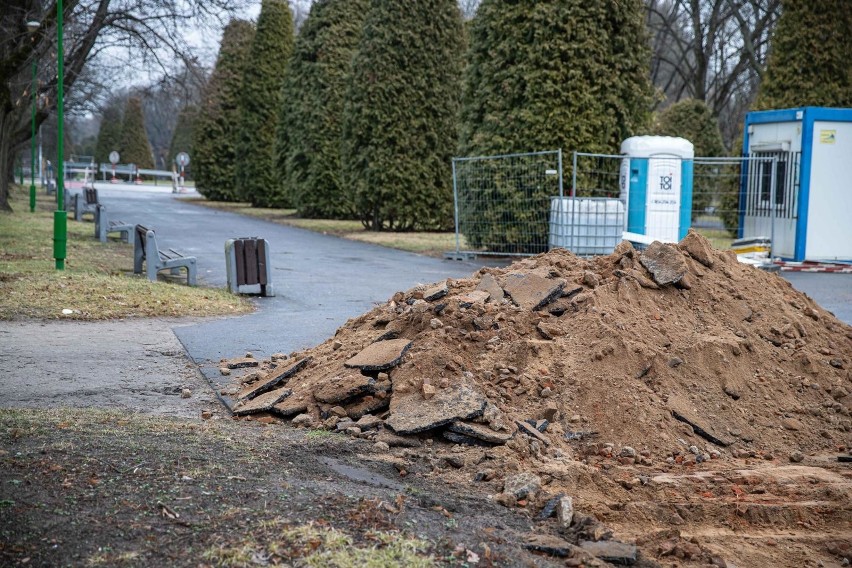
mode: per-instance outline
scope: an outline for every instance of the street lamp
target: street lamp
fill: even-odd
[[[36,126],[37,88],[37,57],[33,49],[32,78],[33,99],[32,110],[31,149],[31,172],[30,201],[30,211],[34,213],[36,204],[35,169],[35,148]],[[40,28],[40,22],[32,20],[26,23],[26,27],[32,38],[37,30]]]
[[[56,4],[57,14],[57,33],[58,37],[57,52],[58,65],[57,98],[57,120],[58,124],[57,147],[57,209],[54,213],[54,247],[55,269],[64,270],[65,264],[67,241],[67,214],[65,210],[64,187],[64,78],[63,13],[63,0],[57,0]]]

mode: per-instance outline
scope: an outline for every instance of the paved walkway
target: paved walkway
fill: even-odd
[[[199,283],[225,287],[226,283],[224,244],[228,238],[255,236],[267,239],[271,250],[272,276],[276,297],[257,299],[259,310],[248,316],[220,319],[175,327],[174,331],[191,356],[211,379],[220,358],[241,356],[248,351],[259,357],[314,346],[328,338],[346,321],[385,301],[397,291],[449,277],[466,277],[479,267],[473,264],[437,259],[363,243],[351,241],[187,203],[166,189],[98,184],[99,199],[107,208],[111,217],[135,224],[140,223],[155,230],[160,247],[171,247],[197,257]]]

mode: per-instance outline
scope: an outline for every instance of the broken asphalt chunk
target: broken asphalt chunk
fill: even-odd
[[[315,387],[313,393],[316,400],[323,403],[336,404],[361,396],[372,393],[376,383],[375,379],[361,374],[357,372],[349,372],[342,375],[338,375],[324,379]]]
[[[725,447],[730,446],[732,442],[721,435],[716,430],[710,423],[702,419],[692,410],[691,405],[688,400],[680,396],[675,395],[669,397],[668,406],[674,418],[691,426],[695,433],[714,444]]]
[[[400,363],[403,357],[413,343],[409,340],[405,339],[393,339],[385,341],[379,341],[371,344],[356,355],[344,363],[345,367],[356,368],[366,371],[383,371],[392,368]]]
[[[270,391],[240,405],[234,407],[233,413],[238,416],[271,410],[275,405],[292,394],[292,390],[284,387]]]
[[[423,293],[423,299],[427,301],[433,301],[441,298],[447,295],[449,291],[448,286],[446,281],[444,281],[426,289]]]
[[[482,277],[475,290],[483,291],[488,293],[491,301],[500,303],[504,296],[504,291],[492,274],[485,273]]]
[[[510,274],[506,277],[504,288],[515,304],[523,308],[535,311],[542,308],[560,296],[565,285],[565,281],[548,279],[534,274]]]
[[[419,393],[395,394],[391,404],[391,414],[385,423],[399,434],[413,434],[444,426],[456,420],[467,420],[481,416],[488,401],[484,397],[467,385],[463,384],[452,388],[440,389],[434,397],[426,402]]]
[[[229,369],[238,369],[242,368],[257,367],[259,364],[259,360],[252,358],[240,358],[227,361],[225,366]]]
[[[283,362],[270,372],[263,378],[247,386],[237,394],[237,398],[241,400],[251,399],[259,395],[271,390],[287,380],[301,370],[312,360],[309,356],[298,361],[292,362]]]
[[[280,402],[272,406],[272,411],[279,415],[286,417],[294,416],[303,413],[307,410],[308,406],[307,400],[304,399],[302,395],[297,396],[291,396]]]
[[[502,432],[498,432],[487,426],[480,424],[457,421],[451,424],[448,428],[449,431],[453,432],[481,440],[490,444],[501,445],[506,443],[512,438],[512,434]]]
[[[565,540],[555,536],[539,534],[529,536],[524,544],[526,549],[544,553],[554,556],[565,557],[571,556],[575,547]]]

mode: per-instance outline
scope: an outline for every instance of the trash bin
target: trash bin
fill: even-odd
[[[225,243],[226,266],[228,287],[231,292],[237,294],[257,294],[267,297],[275,296],[271,279],[271,270],[269,246],[265,239],[254,237],[230,239]]]

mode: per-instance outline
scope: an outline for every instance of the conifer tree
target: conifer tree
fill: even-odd
[[[191,159],[197,190],[208,199],[219,201],[234,201],[238,199],[235,185],[236,171],[239,106],[238,102],[244,68],[248,60],[249,49],[255,32],[252,23],[241,20],[233,20],[225,27],[215,68],[205,90],[194,128]]]
[[[340,140],[346,85],[353,55],[359,40],[369,0],[318,0],[313,3],[308,17],[300,29],[285,78],[280,124],[277,139],[278,172],[283,176],[282,195],[274,200],[277,204],[291,202],[302,217],[325,218],[351,218],[355,212],[351,192],[345,191],[341,178]]]
[[[121,159],[123,163],[133,164],[140,168],[150,169],[154,167],[151,146],[146,133],[144,122],[144,117],[141,99],[137,97],[131,97],[127,100],[122,126],[120,149]]]
[[[118,151],[121,143],[122,121],[121,108],[116,104],[111,104],[104,109],[98,134],[95,151],[95,164],[109,163],[109,154],[113,151]]]
[[[642,0],[483,0],[470,27],[470,46],[464,92],[460,154],[469,156],[552,150],[616,153],[620,142],[648,124],[652,92],[649,77],[650,53],[646,38]],[[547,244],[548,197],[552,189],[546,184],[527,187],[504,183],[486,203],[516,203],[513,219],[500,218],[498,223],[488,223],[489,211],[473,211],[481,220],[466,225],[474,228],[467,238],[474,247],[484,242],[502,244],[507,251],[540,252]],[[505,225],[513,223],[517,225],[532,224],[534,250],[518,251],[516,236],[503,234]]]
[[[848,0],[783,0],[781,15],[771,41],[771,50],[764,77],[755,106],[759,109],[777,109],[807,106],[852,107],[852,6]]]
[[[725,151],[718,123],[708,106],[703,101],[692,99],[685,99],[669,106],[658,114],[653,130],[658,135],[682,137],[693,144],[695,156],[706,157],[722,157]],[[720,190],[716,183],[720,180],[705,178],[696,181],[693,196],[692,213],[694,217],[701,214],[718,197]]]
[[[286,0],[263,0],[256,33],[252,43],[240,93],[240,117],[237,156],[236,182],[241,199],[251,202],[255,206],[276,206],[275,199],[280,193],[278,187],[281,182],[279,173],[275,169],[275,136],[281,108],[281,93],[284,75],[293,45],[293,23],[289,5]]]
[[[371,0],[364,28],[353,63],[344,116],[342,165],[345,186],[354,191],[356,210],[365,227],[375,230],[439,229],[450,226],[452,221],[451,159],[456,144],[463,41],[462,17],[455,0],[410,0],[401,3],[388,0]]]

